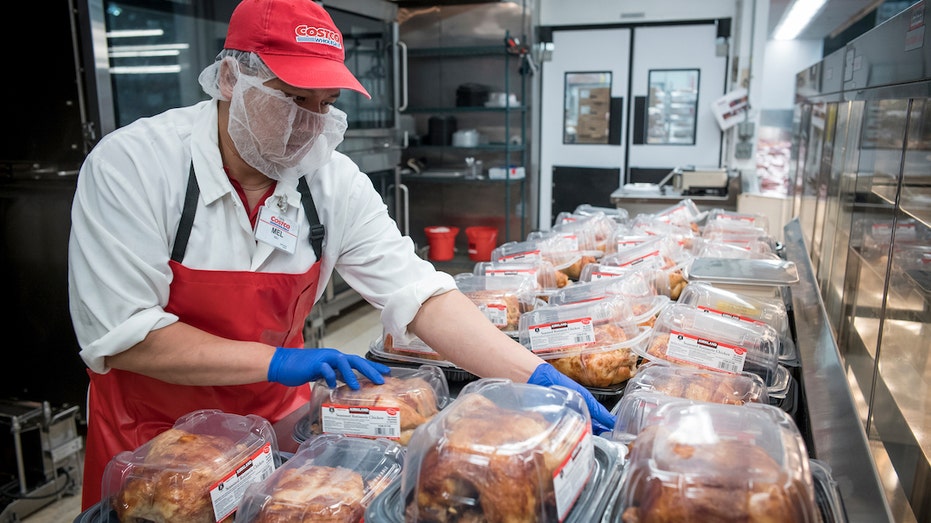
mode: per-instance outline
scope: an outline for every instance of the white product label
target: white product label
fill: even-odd
[[[657,250],[633,259],[620,266],[628,269],[634,267],[652,267],[654,266],[659,267],[662,265],[659,251]]]
[[[559,243],[560,248],[564,248],[568,251],[579,251],[579,240],[576,234],[563,234],[560,236],[563,241]]]
[[[705,306],[698,306],[697,308],[702,311],[707,313],[716,314],[726,318],[732,319],[743,322],[756,325],[766,325],[766,323],[748,316],[742,315],[735,312],[728,312]]]
[[[618,252],[622,251],[628,248],[634,247],[643,243],[644,243],[652,238],[646,237],[639,237],[641,238],[629,239],[618,239],[616,243]]]
[[[554,473],[553,480],[558,516],[560,522],[564,521],[580,495],[594,470],[594,450],[591,432],[586,431],[567,458],[565,462],[560,465]]]
[[[321,407],[321,425],[324,433],[334,433],[372,438],[381,437],[392,439],[399,439],[401,431],[400,409],[396,407],[352,406],[324,403]]]
[[[529,326],[528,330],[530,339],[531,349],[535,353],[548,352],[568,346],[595,342],[594,327],[591,317],[580,318]]]
[[[612,278],[623,275],[631,270],[627,267],[621,267],[600,265],[597,271],[593,271],[590,276],[592,280],[598,280],[606,278]]]
[[[227,476],[214,484],[210,490],[210,494],[216,521],[222,521],[234,513],[248,485],[262,481],[269,477],[275,469],[274,459],[270,443],[266,443],[263,447],[247,458],[243,463]]]
[[[681,332],[671,331],[668,346],[666,353],[668,357],[686,361],[704,367],[736,373],[743,371],[747,351],[745,348],[719,342],[709,339]]]
[[[500,257],[497,261],[509,263],[516,262],[535,262],[540,259],[540,250],[533,250],[519,253],[515,253]]]
[[[536,277],[536,269],[514,269],[496,268],[494,269],[486,269],[485,276],[489,277],[508,276],[525,276]]]
[[[500,328],[508,325],[507,311],[507,307],[505,303],[502,302],[498,303],[487,303],[479,305],[478,307],[484,314],[488,318],[491,323]]]

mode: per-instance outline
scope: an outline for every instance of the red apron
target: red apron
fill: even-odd
[[[104,375],[89,371],[88,418],[82,499],[82,512],[101,501],[103,475],[107,464],[119,452],[133,450],[173,425],[178,418],[195,410],[213,408],[240,415],[257,414],[273,424],[310,400],[310,386],[292,387],[266,382],[233,386],[192,386],[172,384],[131,372],[114,369]],[[257,273],[242,271],[212,271],[191,269],[174,260],[170,261],[173,274],[167,311],[178,315],[181,321],[216,335],[235,340],[256,341],[275,346],[303,347],[303,329],[315,297],[320,273],[320,254],[317,260],[304,274]],[[107,487],[108,493],[114,490],[117,486]]]

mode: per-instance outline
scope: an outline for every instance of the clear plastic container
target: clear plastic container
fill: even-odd
[[[726,258],[759,259],[780,260],[780,256],[773,252],[769,244],[758,240],[754,240],[741,244],[733,244],[716,241],[709,241],[704,243],[698,252],[697,257]]]
[[[838,483],[834,478],[830,466],[825,462],[815,459],[810,459],[810,465],[814,482],[816,503],[821,515],[821,523],[846,523],[848,519]]]
[[[618,228],[618,223],[603,212],[596,212],[586,215],[575,214],[562,212],[557,215],[552,230],[558,233],[573,235],[579,240],[579,250],[592,256],[599,257],[605,253],[609,243]]]
[[[659,360],[713,370],[737,373],[746,371],[760,376],[766,385],[770,397],[777,398],[786,394],[789,376],[787,370],[779,364],[779,337],[773,328],[767,325],[750,324],[715,314],[706,313],[695,307],[676,303],[665,308],[655,322],[648,348],[640,355],[649,360]]]
[[[564,521],[595,474],[596,466],[590,418],[584,400],[577,392],[559,387],[544,387],[498,379],[481,379],[465,386],[458,397],[436,417],[416,431],[409,444],[401,482],[401,497],[406,521]]]
[[[654,237],[648,240],[637,243],[600,260],[601,265],[608,265],[630,270],[639,269],[669,269],[676,266],[679,255],[677,254],[678,244],[666,237]]]
[[[707,216],[707,211],[701,211],[692,199],[686,198],[677,203],[670,206],[659,211],[653,215],[656,220],[667,223],[688,227],[697,230],[697,224]]]
[[[245,487],[270,475],[280,464],[277,442],[271,423],[256,415],[241,416],[212,409],[205,409],[192,412],[178,419],[173,426],[134,450],[120,452],[106,465],[102,485],[102,503],[109,505],[118,521],[183,521],[193,523],[214,523],[230,517],[236,510]],[[111,515],[101,511],[101,517]]]
[[[748,372],[732,373],[722,372],[681,365],[674,365],[658,362],[651,362],[641,366],[636,376],[629,381],[625,390],[625,395],[640,390],[650,391],[692,400],[716,403],[742,405],[749,403],[769,404],[768,392],[765,384],[760,376]]]
[[[510,335],[517,336],[520,314],[533,310],[539,301],[536,295],[536,282],[532,277],[524,275],[492,277],[470,273],[459,273],[454,278],[459,290],[469,298],[497,328]]]
[[[794,422],[786,413],[775,407],[753,403],[742,406],[678,401],[660,406],[633,442],[622,476],[619,494],[605,521],[619,522],[637,521],[641,523],[684,521],[746,522],[751,521],[789,521],[799,523],[819,523],[819,514],[816,508],[812,476],[805,443]]]
[[[749,227],[758,228],[767,233],[769,230],[769,221],[767,217],[763,215],[754,213],[741,213],[718,208],[710,210],[705,221],[705,226],[719,222],[728,223],[740,227]]]
[[[527,238],[535,237],[540,246],[541,258],[551,263],[556,270],[566,275],[569,280],[577,281],[582,269],[586,264],[595,262],[603,253],[590,248],[585,251],[582,245],[589,247],[594,242],[593,235],[585,231],[577,231],[562,233],[555,230],[543,232],[532,232]]]
[[[758,229],[748,228],[729,228],[720,225],[706,226],[701,237],[707,243],[720,243],[737,246],[748,250],[753,249],[758,252],[776,253],[777,248],[775,238]]]
[[[614,207],[610,207],[594,206],[590,204],[579,204],[573,212],[575,214],[585,216],[594,214],[600,212],[612,219],[619,224],[625,223],[629,218],[629,214],[626,209]]]
[[[618,297],[625,299],[631,308],[635,323],[645,326],[652,326],[661,309],[671,301],[666,295],[657,293],[655,282],[664,280],[665,274],[657,275],[650,271],[631,271],[615,277],[583,282],[558,290],[550,297],[549,305],[568,305],[595,301],[607,298]]]
[[[264,480],[251,485],[246,489],[236,514],[236,523],[325,521],[332,522],[360,522],[371,501],[391,483],[400,477],[403,464],[404,450],[399,444],[385,439],[363,439],[334,434],[326,434],[311,438],[303,443],[291,458]]]
[[[593,436],[594,450],[595,470],[563,523],[589,523],[600,520],[608,502],[616,492],[627,448],[599,436]],[[399,481],[394,481],[383,493],[376,497],[366,510],[365,521],[381,523],[402,523],[406,521],[403,512],[404,504],[401,498],[401,486]]]
[[[780,343],[779,362],[793,364],[798,358],[797,349],[793,340],[787,311],[784,304],[780,301],[759,299],[753,296],[720,288],[706,282],[695,282],[687,285],[680,296],[678,303],[694,306],[704,311],[752,324],[762,324],[771,326],[779,336]]]
[[[418,368],[422,365],[435,365],[441,369],[449,382],[461,382],[475,380],[477,376],[444,359],[421,340],[415,337],[411,342],[401,345],[394,342],[394,338],[389,333],[385,333],[372,341],[366,354],[366,359],[394,367],[409,368]]]
[[[660,392],[640,389],[633,391],[625,391],[624,395],[611,411],[616,417],[616,422],[610,438],[618,443],[627,444],[635,439],[642,429],[655,421],[653,417],[659,408],[667,403],[677,402],[696,403],[700,401],[681,397],[668,395]]]
[[[452,365],[424,342],[415,336],[407,343],[398,342],[390,333],[384,332],[382,336],[375,340],[370,346],[370,352],[383,359],[419,364],[434,364],[439,366]]]
[[[612,387],[622,384],[635,373],[638,360],[637,353],[644,351],[649,338],[649,329],[639,326],[629,303],[624,298],[615,296],[601,300],[568,305],[543,307],[521,315],[519,341],[525,346],[568,376],[584,386],[603,388]]]
[[[530,261],[501,261],[479,262],[474,265],[473,274],[481,276],[494,277],[528,276],[536,281],[538,291],[545,291],[542,293],[538,292],[538,296],[545,295],[565,286],[570,282],[566,274],[557,270],[552,263],[541,258]]]
[[[434,365],[422,365],[419,369],[394,368],[383,385],[377,385],[363,377],[359,377],[360,389],[355,391],[343,383],[332,389],[321,379],[313,383],[310,407],[307,414],[295,424],[294,433],[295,440],[302,442],[317,434],[343,434],[348,436],[370,438],[385,438],[406,445],[415,429],[427,422],[450,402],[448,383],[442,371]]]
[[[501,244],[493,250],[490,259],[493,262],[516,263],[529,263],[533,264],[541,260],[539,243],[535,241],[512,241]]]

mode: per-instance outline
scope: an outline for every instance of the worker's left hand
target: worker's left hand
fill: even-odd
[[[528,383],[545,386],[559,385],[576,391],[582,395],[591,416],[593,433],[596,435],[613,430],[616,420],[604,406],[584,387],[561,373],[549,363],[542,363],[535,370],[528,381]]]
[[[353,369],[357,370],[374,383],[384,384],[383,375],[389,374],[391,369],[385,365],[367,360],[357,355],[347,354],[331,348],[287,348],[277,347],[269,366],[267,377],[268,381],[280,383],[289,386],[298,386],[318,379],[323,378],[332,389],[336,387],[337,371],[343,381],[353,390],[358,390],[360,386]]]

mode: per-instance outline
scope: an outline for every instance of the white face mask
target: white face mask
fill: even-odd
[[[279,181],[287,177],[296,177],[300,174],[293,168],[303,161],[305,169],[314,170],[328,162],[335,148],[342,142],[347,123],[346,114],[332,106],[327,113],[318,113],[302,108],[281,91],[263,85],[263,81],[258,78],[240,73],[230,98],[230,110],[228,130],[232,140],[243,160],[269,177]]]

